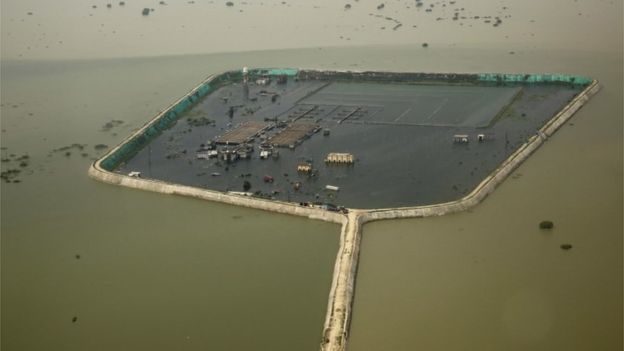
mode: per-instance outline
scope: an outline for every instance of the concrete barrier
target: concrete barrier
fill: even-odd
[[[368,210],[362,215],[364,222],[387,219],[408,218],[413,218],[442,215],[466,210],[473,207],[479,203],[499,185],[549,137],[559,128],[594,95],[599,91],[600,85],[594,79],[586,88],[573,99],[558,113],[552,118],[535,134],[480,183],[471,193],[461,199],[445,203],[425,206],[394,208]]]
[[[340,240],[340,245],[337,256],[330,290],[329,299],[323,331],[321,346],[321,351],[339,351],[344,350],[346,346],[351,318],[357,271],[361,238],[362,213],[357,211],[351,211],[343,223]]]
[[[364,223],[377,220],[437,216],[466,210],[479,204],[548,138],[594,95],[598,92],[600,87],[597,81],[593,81],[535,134],[480,183],[470,194],[458,200],[435,205],[367,210],[352,209],[347,216],[334,212],[302,206],[291,203],[237,195],[150,179],[135,178],[113,172],[117,165],[147,143],[168,123],[167,119],[177,119],[184,108],[188,107],[201,96],[210,92],[211,85],[215,86],[224,81],[223,74],[209,77],[197,87],[150,121],[90,166],[88,173],[91,177],[106,183],[167,194],[187,196],[222,203],[299,216],[342,224],[339,248],[334,268],[321,345],[322,351],[341,351],[346,349],[351,318],[361,238],[361,228]],[[522,79],[526,82],[542,79],[547,82],[556,83],[579,84],[587,78],[561,75],[533,76],[529,75],[480,75],[482,80],[502,81]],[[371,72],[347,72],[335,73],[342,77],[360,77],[371,78]],[[326,76],[322,71],[298,71],[321,80],[331,76],[331,71]],[[373,78],[381,80],[395,78],[396,73],[374,73]],[[476,75],[454,75],[454,80],[472,80]],[[425,78],[434,80],[448,75],[427,74]],[[297,74],[298,70],[280,71],[280,73]],[[263,70],[255,70],[255,74],[261,74]]]
[[[346,350],[353,303],[361,238],[361,228],[364,223],[377,220],[388,219],[437,216],[466,210],[477,205],[500,184],[550,136],[562,125],[600,89],[597,81],[593,81],[587,88],[570,102],[542,128],[506,160],[474,189],[471,193],[459,200],[437,205],[374,210],[352,210],[343,224],[341,232],[340,246],[335,265],[321,344],[321,351],[341,351]]]

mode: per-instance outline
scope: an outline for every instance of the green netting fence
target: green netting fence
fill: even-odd
[[[234,82],[238,82],[242,81],[242,70],[229,71],[214,77],[209,81],[204,82],[194,89],[183,98],[164,112],[161,117],[151,122],[147,128],[145,128],[141,134],[136,135],[121,145],[117,150],[106,157],[99,165],[110,172],[132,157],[165,130],[173,126],[182,115],[201,99],[210,93],[216,90],[220,87]],[[249,72],[250,76],[269,75],[280,75],[295,76],[299,70],[293,69],[254,69]]]
[[[581,76],[558,74],[508,74],[488,73],[478,74],[479,81],[485,82],[502,83],[562,83],[580,85],[587,85],[593,81],[589,78]]]
[[[307,71],[289,68],[282,69],[276,68],[263,68],[249,70],[250,77],[265,76],[277,76],[284,75],[292,77],[296,76],[303,79],[335,79],[386,81],[400,82],[404,81],[442,81],[459,83],[480,82],[500,84],[554,83],[558,85],[562,83],[584,85],[591,83],[591,79],[585,77],[560,74],[499,74],[495,73],[473,74],[405,73],[377,72],[351,72]],[[165,130],[174,125],[183,113],[208,94],[222,86],[235,82],[241,82],[243,75],[242,70],[224,72],[201,84],[163,113],[161,117],[151,122],[148,127],[144,129],[142,133],[134,136],[123,144],[114,152],[107,156],[100,164],[104,169],[111,171],[130,158]]]

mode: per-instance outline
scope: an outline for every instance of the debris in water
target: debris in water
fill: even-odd
[[[563,250],[570,250],[572,247],[572,245],[570,244],[563,244],[559,247]]]
[[[554,227],[554,223],[551,221],[546,220],[541,222],[540,221],[539,228],[542,229],[552,229]]]
[[[103,125],[101,129],[101,131],[109,131],[115,127],[122,125],[125,122],[122,120],[111,120]]]

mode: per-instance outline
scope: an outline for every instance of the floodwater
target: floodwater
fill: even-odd
[[[329,1],[268,2],[230,14],[224,5],[196,0],[205,10],[172,0],[163,8],[147,1],[128,2],[125,13],[116,5],[107,13],[106,2],[96,1],[97,13],[82,1],[2,1],[1,132],[2,158],[29,156],[24,168],[16,161],[2,164],[2,170],[21,168],[17,183],[2,183],[2,297],[2,350],[170,349],[302,350],[318,348],[340,228],[320,222],[110,186],[88,179],[85,173],[100,144],[113,145],[210,74],[227,69],[268,66],[452,72],[560,72],[598,77],[604,89],[488,199],[471,212],[437,218],[379,222],[365,226],[350,339],[350,350],[477,349],[622,350],[622,3],[618,1],[503,1],[495,6],[484,0],[461,4],[473,13],[509,16],[499,28],[452,20],[438,12],[429,18],[386,4],[386,14],[404,24],[393,32],[393,21],[373,16],[377,2],[359,0],[349,12]],[[553,232],[539,232],[536,224],[545,218],[556,222]],[[228,53],[221,52],[299,46],[307,49]],[[105,132],[100,128],[112,119],[125,122]],[[143,6],[157,7],[146,19],[139,15]],[[574,245],[568,252],[560,249],[561,243]],[[82,145],[57,151],[74,143]]]
[[[196,84],[198,73],[222,68],[201,65],[205,60],[185,61],[195,69],[176,69],[180,59],[164,60],[112,60],[100,62],[3,64],[2,99],[3,156],[29,154],[29,165],[23,168],[18,178],[21,183],[2,183],[2,350],[9,350],[182,350],[228,349],[243,350],[317,350],[338,242],[339,227],[333,224],[115,187],[97,182],[87,177],[87,169],[96,152],[93,145],[101,143],[113,145],[168,103],[170,98]],[[71,149],[71,155],[50,151],[74,143],[87,144],[82,151]],[[100,127],[113,118],[126,121],[122,127],[106,132]],[[3,164],[3,170],[20,167],[13,161]]]
[[[350,339],[350,350],[413,350],[415,345],[425,350],[622,350],[622,96],[622,56],[571,52],[567,53],[537,53],[525,62],[527,70],[577,71],[599,79],[603,89],[484,202],[469,212],[436,218],[390,221],[367,224],[364,228]],[[538,225],[541,220],[552,220],[556,224],[552,231],[539,230]],[[566,251],[559,247],[570,243],[573,249]]]
[[[234,83],[212,93],[179,118],[178,122],[160,135],[114,171],[120,173],[141,172],[142,177],[221,191],[245,191],[243,184],[249,184],[251,191],[259,196],[291,202],[329,203],[350,208],[385,208],[443,203],[459,199],[472,190],[510,155],[582,90],[582,85],[574,87],[555,85],[512,87],[333,83],[324,87],[318,81],[299,81],[282,85],[250,86],[247,92],[256,102],[243,98],[244,90]],[[237,125],[251,121],[266,126],[266,118],[288,119],[298,109],[310,112],[297,121],[331,131],[331,136],[315,133],[294,148],[276,148],[280,158],[265,160],[258,157],[262,137],[250,142],[256,149],[249,157],[232,162],[217,160],[197,160],[196,151],[208,140],[224,139],[227,130],[235,130]],[[353,166],[327,165],[322,161],[330,152],[352,152],[356,160]],[[187,121],[199,115],[211,118],[215,125],[194,126]],[[295,171],[304,160],[312,164],[314,176]],[[463,144],[452,143],[452,135],[467,134],[474,142]],[[279,102],[274,104],[269,96],[259,96],[258,91],[279,91]],[[232,117],[227,117],[228,106],[238,106]],[[265,132],[271,142],[279,128]],[[484,142],[476,142],[476,135],[483,133],[488,136]],[[338,186],[340,191],[325,190],[326,185]],[[353,106],[359,106],[358,115],[344,118],[355,111]],[[271,182],[262,181],[266,175],[273,177]],[[224,104],[223,96],[228,96],[228,102]],[[493,122],[498,113],[501,117]]]

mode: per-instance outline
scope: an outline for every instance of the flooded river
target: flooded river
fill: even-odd
[[[18,183],[2,183],[2,350],[318,350],[338,240],[338,225],[100,184],[86,177],[88,164],[101,153],[96,144],[112,146],[210,74],[231,68],[273,66],[446,72],[567,72],[599,79],[604,89],[475,210],[440,218],[388,221],[365,225],[349,350],[570,349],[621,350],[622,312],[622,79],[621,2],[594,1],[590,4],[556,0],[562,10],[550,16],[582,23],[564,34],[535,3],[509,10],[500,34],[489,30],[478,40],[445,34],[382,32],[374,21],[375,31],[356,30],[354,23],[367,23],[377,5],[363,0],[353,4],[358,20],[345,20],[345,31],[363,33],[348,44],[337,34],[344,8],[327,10],[328,1],[319,1],[320,12],[338,11],[314,34],[315,22],[288,17],[282,24],[312,38],[298,44],[282,30],[274,47],[344,45],[345,47],[215,53],[233,49],[230,40],[216,40],[209,50],[179,40],[186,33],[177,25],[165,36],[163,26],[140,27],[136,33],[146,35],[152,30],[165,38],[111,40],[112,32],[98,33],[97,24],[130,26],[136,18],[126,17],[94,22],[76,1],[64,0],[57,4],[76,8],[63,14],[42,1],[2,1],[1,156],[12,161],[2,163],[2,170],[19,169]],[[239,29],[252,50],[264,48],[269,26],[257,18]],[[403,27],[437,28],[433,19],[422,20],[422,24],[410,23],[406,15],[389,14],[400,19]],[[552,232],[539,231],[537,224],[544,218],[555,222]],[[64,19],[75,17],[76,28],[85,28],[83,37]],[[474,2],[473,12],[487,9],[483,1]],[[104,17],[106,2],[93,2]],[[34,19],[47,29],[43,40]],[[532,30],[518,24],[536,20]],[[374,10],[358,10],[356,4],[366,4]],[[159,6],[149,20],[166,11]],[[189,53],[185,56],[138,57]],[[572,244],[572,250],[564,251],[559,245]],[[293,9],[308,3],[293,1]]]

